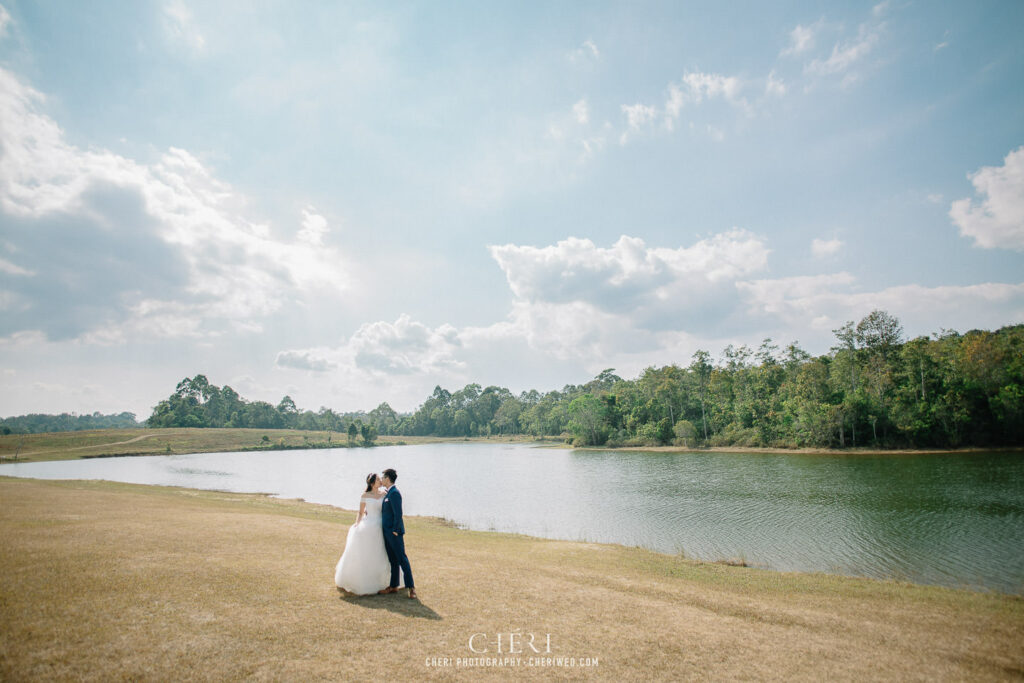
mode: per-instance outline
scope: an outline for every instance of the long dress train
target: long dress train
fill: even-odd
[[[364,595],[373,594],[388,586],[390,581],[390,565],[385,548],[382,531],[381,518],[381,499],[365,496],[362,500],[366,507],[366,514],[360,522],[349,529],[344,551],[336,566],[335,575],[335,582],[338,587],[355,594]],[[405,584],[400,575],[400,586]]]

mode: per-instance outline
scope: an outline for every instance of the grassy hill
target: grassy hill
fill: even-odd
[[[236,451],[257,448],[344,447],[348,445],[347,435],[335,432],[280,429],[214,428],[205,429],[188,428],[162,428],[158,429],[113,429],[0,436],[0,459],[12,460],[17,452],[20,461],[52,460],[122,455]],[[416,437],[385,437],[378,437],[377,443],[381,445],[400,442],[419,442]]]
[[[1024,600],[1018,597],[818,574],[782,573],[698,562],[627,547],[557,541],[456,529],[435,518],[408,518],[407,544],[421,599],[415,602],[403,596],[344,597],[335,590],[332,573],[355,513],[324,506],[258,496],[98,482],[46,482],[0,478],[0,624],[0,680],[132,679],[380,680],[383,672],[399,680],[551,679],[650,680],[708,679],[813,680],[1004,680],[1024,674]],[[508,633],[551,634],[552,657],[596,660],[596,667],[530,667],[525,662],[530,652],[508,655]],[[521,666],[496,666],[494,658],[517,657]],[[480,632],[474,644],[487,654],[472,653],[468,640]],[[504,654],[496,653],[498,633],[504,634]],[[459,666],[458,661],[485,662],[485,666]]]

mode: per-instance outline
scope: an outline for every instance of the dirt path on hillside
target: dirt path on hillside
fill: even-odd
[[[105,443],[74,447],[33,451],[21,453],[18,457],[26,457],[58,452],[64,452],[75,451],[134,443],[155,436],[154,434],[145,434],[123,441]]]

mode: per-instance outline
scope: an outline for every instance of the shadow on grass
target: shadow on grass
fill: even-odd
[[[406,595],[404,588],[401,592],[387,595],[367,595],[363,596],[343,593],[339,596],[341,601],[361,607],[372,609],[383,609],[406,616],[431,620],[443,620],[440,615],[419,600],[410,600]]]

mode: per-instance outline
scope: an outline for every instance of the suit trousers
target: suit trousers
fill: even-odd
[[[386,551],[391,567],[390,587],[397,587],[399,582],[399,567],[403,573],[405,586],[409,588],[414,588],[414,583],[410,565],[404,548],[404,536],[400,534],[396,535],[390,531],[384,531],[384,538]]]

